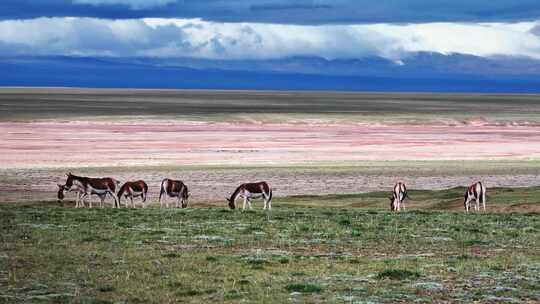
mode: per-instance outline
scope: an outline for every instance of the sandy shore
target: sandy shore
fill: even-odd
[[[540,157],[540,126],[515,126],[474,123],[458,125],[436,124],[371,124],[283,123],[279,124],[243,123],[212,123],[162,122],[155,119],[135,122],[76,121],[66,122],[0,122],[0,162],[3,168],[23,168],[152,165],[281,165],[320,162],[337,162],[379,160],[521,159],[536,159]]]

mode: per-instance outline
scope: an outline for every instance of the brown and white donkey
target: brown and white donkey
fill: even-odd
[[[120,206],[118,198],[116,195],[116,189],[120,182],[112,178],[93,178],[77,176],[67,172],[67,175],[66,183],[63,185],[63,190],[59,188],[58,198],[62,200],[64,191],[77,192],[76,207],[77,208],[86,206],[84,201],[86,197],[93,194],[99,196],[100,200],[100,206],[103,207],[103,203],[106,196],[108,193],[114,200],[114,207],[119,208]],[[90,199],[89,203],[89,207],[92,208],[92,202]],[[62,184],[58,186],[61,188]]]
[[[235,202],[239,196],[240,197],[244,198],[243,209],[244,211],[247,203],[250,210],[252,210],[251,199],[262,198],[264,201],[264,205],[263,209],[266,210],[266,209],[271,210],[272,190],[268,184],[269,183],[264,182],[248,183],[240,184],[232,194],[230,198],[226,198],[228,204],[231,209],[235,209],[236,205]]]
[[[182,181],[178,180],[174,180],[166,178],[161,182],[160,193],[159,197],[160,207],[163,205],[162,198],[165,195],[171,197],[177,197],[176,206],[177,208],[180,207],[180,203],[183,209],[188,206],[188,199],[190,195],[188,188]],[[166,207],[169,208],[169,204],[165,197]]]
[[[120,204],[120,202],[123,195],[126,199],[129,198],[131,202],[131,207],[135,209],[135,205],[133,199],[135,197],[141,197],[142,201],[142,206],[145,207],[146,198],[147,198],[148,187],[146,183],[142,180],[136,181],[129,181],[123,184],[119,191],[117,195]],[[126,202],[126,207],[128,206]]]
[[[487,210],[486,209],[486,196],[487,190],[485,186],[479,181],[469,186],[465,194],[464,199],[464,206],[467,213],[470,208],[470,204],[474,199],[475,203],[474,207],[477,212],[482,202],[483,211]]]
[[[393,189],[392,195],[393,196],[389,197],[390,201],[390,205],[391,211],[400,211],[402,207],[404,210],[405,208],[404,200],[409,197],[408,196],[407,189],[404,183],[400,182],[397,182]]]

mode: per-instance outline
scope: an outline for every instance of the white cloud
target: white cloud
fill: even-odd
[[[0,21],[0,55],[62,55],[103,56],[190,57],[214,59],[265,59],[295,56],[318,56],[330,59],[362,58],[368,56],[381,56],[399,63],[411,53],[421,51],[447,54],[456,53],[480,56],[521,56],[540,59],[540,36],[534,34],[540,22],[463,24],[457,23],[435,23],[400,25],[390,24],[355,25],[331,25],[309,26],[248,23],[221,23],[204,21],[197,19],[143,19],[117,20],[86,18],[39,18],[27,20],[10,20]]]
[[[176,2],[176,0],[73,0],[73,4],[85,4],[97,6],[100,5],[124,5],[130,7],[131,9],[138,10],[146,9],[155,7],[159,7],[167,5],[167,4]]]

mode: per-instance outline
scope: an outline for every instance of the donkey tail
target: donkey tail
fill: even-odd
[[[148,191],[148,185],[143,181],[142,185],[143,187],[143,192],[146,194]]]
[[[164,194],[166,190],[165,189],[165,182],[169,179],[163,179],[161,183],[160,188],[159,200],[161,203],[162,195]]]

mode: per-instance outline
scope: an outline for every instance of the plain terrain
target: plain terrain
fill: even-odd
[[[2,88],[0,92],[0,121],[36,119],[65,119],[101,117],[120,117],[134,119],[138,116],[210,121],[231,120],[236,121],[249,120],[253,117],[263,121],[277,121],[315,117],[327,120],[341,120],[362,121],[377,120],[400,121],[420,121],[446,119],[484,118],[488,120],[517,121],[540,121],[540,95],[512,94],[440,94],[418,93],[356,93],[334,92],[283,92],[261,91],[206,91],[172,90],[58,89],[44,88]]]
[[[278,303],[288,302],[353,303],[540,303],[540,161],[540,95],[434,94],[394,94],[360,93],[51,89],[5,88],[0,92],[0,303],[196,303],[212,301]],[[56,199],[57,183],[63,183],[67,171],[86,176],[111,176],[123,181],[145,178],[150,187],[149,207],[133,209],[74,209],[72,193],[60,204]],[[260,202],[254,202],[255,211],[227,210],[224,199],[241,182],[267,180],[275,188],[272,212],[262,212]],[[159,183],[165,177],[185,180],[192,195],[189,209],[159,209],[156,205]],[[488,187],[488,212],[464,214],[462,205],[465,186],[481,179]],[[390,213],[388,195],[397,180],[405,181],[411,191],[406,212]]]
[[[412,191],[407,211],[393,214],[388,211],[387,192],[344,195],[286,197],[275,199],[272,212],[262,212],[260,203],[254,203],[255,212],[232,211],[220,206],[184,209],[74,209],[72,203],[65,204],[38,202],[0,205],[0,302],[106,303],[160,303],[221,301],[230,303],[245,302],[417,303],[535,303],[540,301],[540,222],[537,211],[540,188],[491,188],[487,213],[464,213],[461,209],[463,188],[434,191]]]

